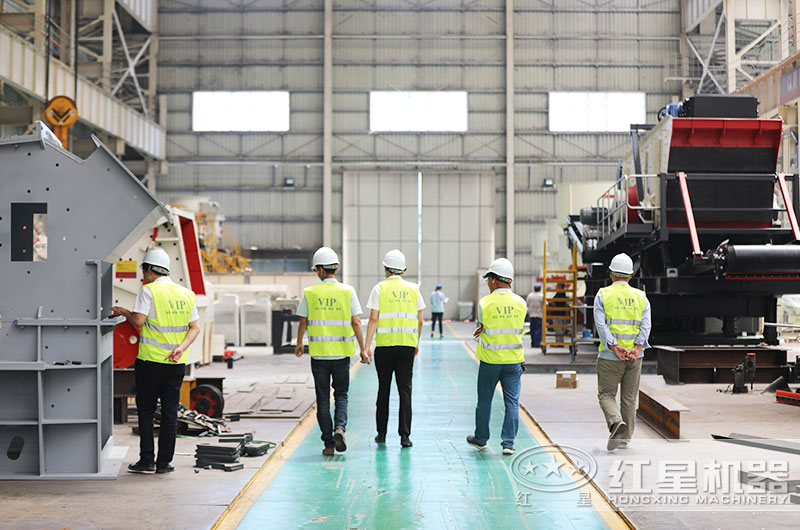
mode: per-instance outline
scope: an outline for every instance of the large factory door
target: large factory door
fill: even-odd
[[[494,202],[494,175],[487,173],[422,173],[422,291],[427,299],[437,283],[442,283],[444,291],[451,300],[445,307],[444,318],[450,319],[459,317],[459,302],[477,302],[478,285],[476,273],[478,269],[486,269],[494,258],[495,241],[494,234],[495,221]],[[425,312],[426,316],[431,312],[429,307]]]
[[[476,302],[477,291],[476,271],[489,265],[494,256],[494,176],[490,174],[466,173],[360,173],[344,173],[343,187],[343,280],[355,287],[364,306],[373,285],[384,278],[381,260],[386,251],[397,247],[405,253],[408,267],[406,279],[420,283],[428,307],[428,298],[437,283],[442,283],[450,301],[445,308],[445,318],[458,318],[459,302]],[[429,306],[425,312],[426,318],[431,314]]]

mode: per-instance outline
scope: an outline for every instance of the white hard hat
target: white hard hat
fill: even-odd
[[[324,268],[333,268],[331,266],[339,264],[339,260],[335,251],[328,247],[320,247],[314,254],[312,260],[312,270],[315,270],[317,266],[321,266]]]
[[[142,265],[147,264],[151,266],[155,272],[159,272],[168,273],[170,268],[170,258],[164,250],[160,248],[155,248],[148,251],[145,255],[142,261]]]
[[[491,272],[507,283],[513,282],[514,274],[514,269],[512,264],[507,258],[498,258],[491,263],[486,274],[484,276],[485,279]]]
[[[626,253],[619,253],[611,261],[609,268],[610,271],[621,275],[630,276],[634,273],[632,260]]]
[[[405,255],[401,251],[397,249],[393,249],[386,253],[382,262],[385,267],[390,269],[402,271],[406,269],[406,260]]]

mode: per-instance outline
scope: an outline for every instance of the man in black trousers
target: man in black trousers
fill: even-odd
[[[405,255],[395,248],[386,254],[383,261],[386,279],[374,286],[366,305],[370,310],[366,343],[368,359],[372,357],[370,350],[373,337],[376,337],[375,362],[379,383],[376,407],[377,443],[384,443],[387,431],[391,382],[393,373],[398,388],[400,405],[398,433],[401,438],[401,446],[407,448],[413,445],[410,439],[411,421],[411,394],[414,358],[418,353],[419,341],[423,324],[422,311],[425,305],[417,285],[406,281],[402,277],[406,270]]]
[[[141,329],[138,355],[135,366],[136,400],[138,416],[140,443],[140,460],[128,466],[129,472],[142,473],[167,473],[175,470],[171,463],[174,453],[177,431],[177,418],[180,392],[188,356],[187,349],[200,333],[199,321],[194,292],[178,285],[169,278],[170,259],[164,249],[156,248],[147,252],[142,262],[144,284],[137,296],[132,310],[115,306],[110,309],[115,313],[124,315],[129,322]],[[161,417],[157,459],[155,454],[153,421],[159,400],[161,408]]]

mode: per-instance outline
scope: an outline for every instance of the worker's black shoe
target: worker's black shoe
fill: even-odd
[[[168,464],[165,466],[156,468],[156,474],[164,474],[172,472],[176,469],[174,467],[172,464]]]
[[[485,444],[480,444],[474,436],[470,435],[466,438],[467,443],[480,451],[483,451],[489,447],[484,443]]]
[[[413,446],[413,444],[408,435],[402,435],[401,438],[401,446],[404,448],[408,448]]]
[[[382,433],[378,433],[375,437],[375,442],[380,443],[385,443],[386,435]]]
[[[346,451],[347,447],[345,442],[344,431],[342,428],[337,428],[334,433],[335,451],[342,452]]]
[[[607,450],[612,451],[616,450],[620,445],[622,441],[624,441],[621,437],[617,437],[619,433],[622,428],[627,426],[625,422],[621,421],[615,423],[611,425],[610,430],[610,434],[607,445]]]
[[[128,471],[135,473],[150,473],[156,471],[156,467],[154,463],[147,463],[140,460],[137,462],[128,466]]]
[[[322,454],[325,456],[334,456],[334,447],[326,447],[322,450]]]

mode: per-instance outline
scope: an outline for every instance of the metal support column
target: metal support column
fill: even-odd
[[[103,28],[102,40],[103,38],[102,57],[102,72],[101,76],[102,82],[102,86],[106,91],[110,91],[112,87],[111,83],[112,71],[113,37],[114,22],[113,17],[116,5],[116,0],[104,0],[103,18],[102,22]]]
[[[514,72],[515,68],[514,49],[514,0],[506,0],[506,258],[514,262],[515,254],[515,100],[515,85]]]
[[[324,246],[332,246],[332,80],[332,30],[333,0],[324,0],[323,80],[323,213],[322,240]]]

